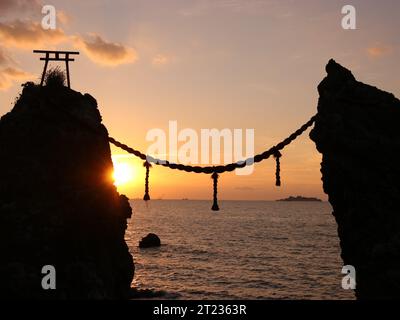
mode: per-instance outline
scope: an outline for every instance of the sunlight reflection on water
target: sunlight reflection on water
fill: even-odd
[[[166,298],[201,299],[354,299],[354,293],[341,289],[342,265],[336,227],[329,203],[307,202],[263,202],[221,201],[220,206],[222,210],[218,213],[212,212],[208,201],[185,201],[153,200],[146,204],[142,201],[130,201],[134,212],[126,234],[126,240],[134,258],[136,270],[133,285],[142,288],[150,288],[167,292]],[[163,245],[159,248],[142,250],[137,247],[140,238],[151,232],[156,233],[161,239]]]

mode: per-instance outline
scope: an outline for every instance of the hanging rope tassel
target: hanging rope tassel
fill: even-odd
[[[279,187],[281,186],[280,171],[280,159],[282,155],[279,151],[276,151],[274,154],[274,155],[276,162],[276,186]]]
[[[217,188],[218,180],[219,176],[217,172],[214,172],[211,177],[213,180],[213,203],[212,210],[215,211],[219,211],[218,201],[217,196]]]
[[[143,165],[146,169],[145,184],[145,193],[143,199],[144,201],[148,201],[150,200],[149,191],[149,173],[151,166],[151,164],[147,161],[145,161]]]

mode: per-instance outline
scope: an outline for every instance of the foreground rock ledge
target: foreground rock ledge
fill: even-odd
[[[345,265],[353,265],[356,269],[356,278],[357,282],[356,295],[358,299],[373,299],[400,298],[400,143],[400,101],[391,94],[357,81],[350,71],[331,60],[326,68],[328,74],[318,87],[320,96],[318,107],[319,115],[310,136],[323,156],[321,168],[324,189],[334,210],[333,214],[337,221],[343,260]]]
[[[0,121],[0,250],[1,257],[0,272],[0,297],[12,298],[63,299],[122,299],[128,297],[134,270],[133,261],[123,238],[131,210],[127,197],[118,194],[111,180],[112,163],[107,131],[102,124],[96,101],[92,96],[81,94],[65,87],[51,88],[27,84],[11,112],[3,116]],[[43,290],[41,269],[45,265],[53,265],[56,269],[56,290]],[[88,130],[82,123],[89,123],[96,131]]]

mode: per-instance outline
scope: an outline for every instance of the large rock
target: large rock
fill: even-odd
[[[89,95],[83,95],[65,87],[55,88],[43,87],[27,84],[11,112],[3,116],[0,121],[0,251],[1,258],[0,271],[0,297],[15,298],[48,298],[52,299],[75,298],[101,298],[112,299],[127,298],[134,271],[133,261],[123,237],[131,211],[127,197],[118,194],[111,178],[112,164],[107,130],[101,123],[101,118],[95,99]],[[42,277],[41,270],[44,265],[53,265],[56,269],[56,290],[43,290],[41,285]]]
[[[400,166],[400,101],[391,94],[357,81],[350,71],[331,60],[326,68],[328,74],[318,87],[319,94],[318,115],[315,126],[310,135],[323,157],[321,168],[324,190],[329,196],[337,223],[344,264],[355,266],[357,284],[356,295],[360,299],[400,298]]]

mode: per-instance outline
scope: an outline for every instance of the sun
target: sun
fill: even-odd
[[[114,186],[119,186],[124,185],[130,182],[134,179],[134,172],[132,166],[127,163],[121,162],[114,162],[114,170],[112,175],[114,182]]]

